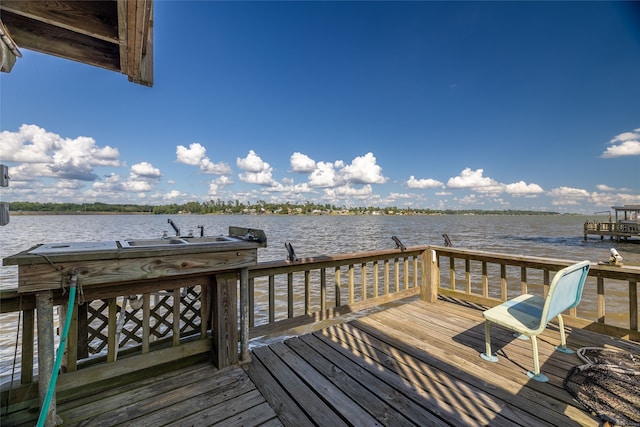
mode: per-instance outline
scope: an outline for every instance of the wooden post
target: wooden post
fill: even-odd
[[[238,334],[237,310],[236,306],[237,300],[237,274],[232,273],[230,274],[222,274],[215,276],[215,288],[212,297],[213,301],[212,306],[212,334],[214,357],[214,365],[219,369],[238,363],[238,348],[237,350]]]
[[[36,293],[37,323],[38,349],[38,389],[40,408],[44,406],[47,390],[52,379],[55,355],[54,342],[53,319],[53,294],[51,290]],[[56,396],[54,391],[52,399],[45,418],[45,426],[56,426]]]
[[[241,325],[240,332],[240,348],[241,346],[240,362],[245,363],[250,361],[249,346],[248,342],[249,340],[249,316],[248,312],[249,306],[248,284],[249,280],[249,269],[247,267],[240,269],[240,321]]]
[[[432,303],[436,302],[438,297],[439,277],[439,269],[437,259],[437,255],[435,250],[430,249],[424,251],[421,256],[422,258],[422,264],[423,272],[422,276],[421,297],[422,300]]]

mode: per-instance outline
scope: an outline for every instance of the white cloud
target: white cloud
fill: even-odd
[[[205,158],[206,151],[205,147],[198,143],[191,143],[188,149],[182,145],[177,145],[176,151],[177,161],[184,164],[195,166],[199,165],[201,161]]]
[[[596,186],[597,189],[601,191],[611,192],[612,191],[616,191],[616,189],[607,185],[603,184],[600,184]]]
[[[298,152],[296,152],[291,155],[290,162],[293,172],[302,173],[310,173],[314,170],[316,166],[316,162],[312,159],[306,155]]]
[[[224,162],[214,163],[207,158],[201,160],[200,165],[200,169],[203,173],[212,174],[224,175],[228,175],[232,174],[232,171],[230,165]]]
[[[0,133],[0,158],[7,162],[42,163],[50,163],[52,159],[52,152],[55,146],[60,145],[62,139],[59,135],[48,132],[38,126],[23,124],[17,132],[4,131]]]
[[[37,126],[23,124],[17,132],[0,131],[0,157],[6,162],[23,163],[21,170],[24,174],[27,170],[32,177],[52,177],[64,179],[75,179],[83,181],[93,181],[98,178],[93,169],[98,166],[120,166],[118,150],[109,146],[99,147],[93,138],[80,136],[74,139],[64,138]],[[24,168],[24,163],[31,166]]]
[[[548,195],[552,197],[552,203],[554,206],[571,205],[571,206],[579,204],[582,201],[590,199],[590,194],[587,190],[568,187],[558,187],[551,190]]]
[[[248,154],[245,158],[237,158],[237,166],[247,172],[256,173],[270,171],[271,169],[270,165],[262,160],[253,150],[250,150]]]
[[[505,192],[516,196],[520,195],[524,195],[539,194],[545,192],[539,185],[531,183],[532,184],[528,184],[523,181],[519,181],[519,182],[505,185]]]
[[[347,182],[359,184],[383,184],[388,180],[381,174],[382,168],[376,164],[376,159],[373,154],[370,152],[365,155],[357,157],[353,160],[351,164],[344,167],[341,171],[345,181]]]
[[[173,190],[169,192],[164,194],[163,197],[166,200],[174,200],[180,197],[182,197],[186,195],[186,194],[176,190]]]
[[[640,155],[640,127],[631,132],[624,132],[614,137],[610,142],[611,145],[602,153],[601,157],[606,158],[610,158],[626,156],[633,156]]]
[[[350,183],[346,185],[334,188],[329,189],[325,189],[325,194],[332,198],[349,197],[362,198],[367,197],[373,194],[372,186],[368,184],[359,189],[351,187]]]
[[[327,162],[318,162],[314,171],[310,174],[309,179],[309,185],[313,187],[334,187],[337,183],[337,178],[334,164]]]
[[[226,162],[214,163],[206,156],[206,148],[202,145],[198,143],[191,143],[188,149],[182,145],[178,145],[176,148],[176,160],[181,163],[193,166],[199,166],[201,172],[208,174],[215,174],[224,175],[232,173],[231,167]]]
[[[269,164],[265,162],[251,149],[245,158],[237,158],[236,162],[237,166],[245,171],[238,175],[241,181],[262,186],[276,186],[277,184],[272,176],[273,170]]]
[[[141,162],[131,166],[129,178],[121,184],[121,188],[126,191],[135,192],[147,192],[152,191],[161,178],[160,170],[156,168],[151,164],[147,162]]]
[[[428,179],[417,179],[412,175],[406,183],[408,188],[417,189],[436,188],[445,186],[442,182],[430,178]]]
[[[153,165],[147,162],[142,162],[137,164],[132,165],[131,170],[131,176],[137,178],[156,179],[162,177],[159,169],[154,167]]]
[[[465,168],[459,176],[450,178],[447,183],[447,188],[465,188],[477,190],[484,187],[494,187],[498,185],[496,181],[488,177],[483,176],[484,169],[478,169],[473,171],[469,168]]]
[[[218,196],[221,190],[225,187],[229,185],[233,184],[233,180],[227,176],[221,176],[210,182],[208,190],[209,197]]]

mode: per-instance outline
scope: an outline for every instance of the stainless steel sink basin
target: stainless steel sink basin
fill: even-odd
[[[150,248],[167,247],[172,247],[182,245],[187,246],[204,245],[219,244],[221,243],[238,241],[239,239],[230,237],[220,236],[210,236],[208,237],[185,237],[165,239],[141,239],[121,240],[119,241],[120,245],[123,249],[130,248],[142,248],[146,247]]]
[[[207,236],[203,237],[183,237],[182,240],[185,240],[189,244],[193,245],[194,244],[202,244],[217,243],[237,241],[240,239],[231,237],[224,236]]]
[[[187,243],[184,239],[178,238],[172,239],[144,239],[122,240],[119,241],[121,248],[131,248],[168,246],[181,245],[186,245]]]

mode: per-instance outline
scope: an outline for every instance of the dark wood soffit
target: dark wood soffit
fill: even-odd
[[[46,1],[0,0],[0,18],[9,30],[18,47],[28,49],[126,74],[130,81],[149,86],[153,83],[152,47],[153,31],[153,7],[152,0],[127,1],[123,0],[87,1]]]

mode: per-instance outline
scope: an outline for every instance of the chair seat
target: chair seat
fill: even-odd
[[[536,295],[524,294],[483,312],[483,317],[491,322],[505,327],[524,335],[529,336],[540,327],[541,315],[545,301],[545,299]]]

